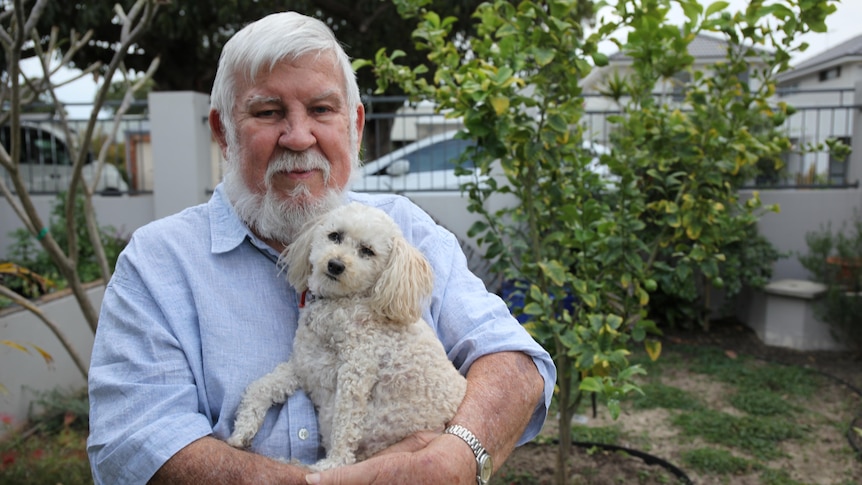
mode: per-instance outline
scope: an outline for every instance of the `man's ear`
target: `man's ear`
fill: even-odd
[[[210,129],[218,144],[221,150],[223,157],[227,158],[227,145],[224,126],[221,122],[220,113],[213,109],[211,109],[208,118]]]
[[[365,114],[364,105],[360,103],[357,108],[356,125],[357,140],[358,146],[356,147],[357,153],[361,149],[361,145],[363,138],[363,132],[365,124]]]

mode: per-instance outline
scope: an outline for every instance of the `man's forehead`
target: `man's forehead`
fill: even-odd
[[[277,82],[294,77],[299,79],[301,76],[285,76],[281,73],[273,72],[277,69],[277,65],[273,70],[265,69],[252,78],[243,79],[237,85],[240,100],[243,104],[278,102],[283,101],[281,88],[285,86]],[[309,101],[324,101],[324,100],[341,102],[346,99],[345,85],[342,81],[344,74],[333,66],[330,72],[328,68],[315,65],[314,70],[323,72],[327,78],[332,79],[331,83],[327,82],[302,86]],[[300,83],[301,79],[296,84],[288,83],[287,86],[296,87]],[[277,81],[272,84],[268,81]]]
[[[275,71],[283,67],[287,66],[299,69],[310,69],[321,72],[340,82],[343,81],[344,74],[342,70],[335,54],[327,51],[321,51],[319,52],[310,52],[299,55],[287,55],[268,63],[264,63],[255,71],[245,68],[246,74],[244,77],[245,84],[249,86],[255,85],[263,78],[269,77]]]

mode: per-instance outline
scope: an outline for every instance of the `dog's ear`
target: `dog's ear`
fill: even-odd
[[[433,270],[421,252],[407,242],[404,238],[399,236],[393,239],[393,244],[388,263],[381,274],[372,291],[372,308],[386,318],[397,323],[409,324],[420,319],[424,305],[433,290]]]
[[[317,224],[308,224],[296,239],[288,247],[285,253],[281,257],[283,264],[287,266],[287,274],[288,282],[300,293],[308,289],[308,280],[312,273],[313,269],[309,260],[312,247],[312,243],[316,233]]]

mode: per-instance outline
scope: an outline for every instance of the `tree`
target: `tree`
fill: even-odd
[[[584,110],[579,83],[604,56],[598,52],[598,37],[583,38],[582,17],[565,1],[523,2],[516,6],[500,1],[482,5],[476,12],[477,36],[456,46],[443,35],[451,22],[432,12],[423,12],[413,37],[435,65],[432,84],[425,81],[422,70],[394,64],[401,52],[395,50],[389,58],[381,52],[374,63],[383,88],[390,81],[411,89],[416,96],[427,97],[464,119],[465,135],[477,140],[477,149],[468,155],[483,175],[465,187],[470,196],[470,210],[484,217],[470,230],[504,278],[515,282],[524,299],[523,313],[531,318],[527,327],[554,357],[558,373],[556,398],[560,424],[559,482],[565,483],[565,465],[571,446],[571,419],[585,392],[595,392],[607,400],[614,415],[618,414],[620,396],[635,388],[631,378],[644,371],[627,360],[630,339],[642,341],[655,325],[644,317],[648,289],[653,284],[639,255],[648,251],[647,243],[637,238],[643,204],[634,189],[631,176],[624,177],[614,196],[598,174],[585,169],[591,158],[581,147],[582,135],[577,128]],[[520,203],[492,212],[485,203],[497,193],[514,194]],[[487,177],[498,163],[503,172],[503,178]]]
[[[727,12],[728,2],[718,1],[705,8],[695,0],[622,0],[606,3],[616,16],[585,37],[581,17],[574,12],[575,0],[497,1],[484,3],[475,11],[476,36],[451,43],[447,34],[453,21],[434,12],[421,0],[395,0],[403,14],[418,18],[412,39],[427,56],[431,67],[399,64],[402,51],[378,52],[372,61],[359,61],[358,66],[373,65],[382,91],[395,82],[416,99],[429,99],[465,121],[462,136],[476,140],[476,148],[467,156],[477,168],[474,181],[464,186],[470,197],[470,210],[484,216],[471,230],[495,268],[517,285],[525,301],[521,312],[530,317],[528,328],[553,356],[558,370],[556,400],[559,417],[558,484],[568,483],[566,473],[571,444],[571,419],[585,393],[594,393],[607,403],[613,417],[619,415],[619,398],[639,389],[632,378],[644,371],[627,360],[633,342],[642,342],[652,359],[660,353],[659,342],[648,337],[659,328],[649,316],[662,317],[649,303],[663,276],[679,271],[690,286],[697,275],[720,285],[724,252],[746,235],[762,210],[757,199],[741,202],[737,194],[740,181],[755,173],[758,159],[775,157],[788,143],[772,130],[753,131],[751,126],[780,125],[788,114],[787,106],[770,104],[777,74],[787,69],[791,53],[802,48],[793,44],[794,35],[810,30],[825,31],[824,18],[836,9],[825,0],[787,0],[766,5],[754,0],[743,12]],[[591,157],[583,152],[581,79],[608,59],[597,50],[603,40],[611,40],[633,58],[635,75],[617,84],[622,113],[614,118],[614,152],[601,158],[619,179],[609,185],[587,169]],[[701,32],[713,32],[729,40],[728,57],[714,66],[714,73],[694,72],[687,89],[686,102],[691,111],[653,96],[657,83],[693,66],[687,45]],[[770,47],[764,70],[752,74],[760,83],[756,90],[741,81],[754,46]],[[494,210],[488,200],[500,193],[516,195],[519,203]],[[683,26],[669,25],[668,14],[673,3],[682,8],[688,18]]]
[[[143,80],[139,89],[135,90],[131,104],[125,114],[132,115],[139,115],[147,113],[148,107],[147,102],[148,94],[153,90],[154,82],[150,76]],[[112,82],[106,98],[105,110],[113,114],[118,106],[122,105],[124,99],[127,91],[128,79],[123,80]],[[131,80],[134,82],[138,76]]]
[[[249,22],[271,13],[286,10],[285,2],[273,0],[244,1],[194,0],[172,2],[162,6],[160,15],[154,19],[150,35],[139,40],[124,61],[130,71],[143,71],[152,59],[159,57],[162,68],[153,77],[153,91],[189,90],[209,93],[222,47],[232,34]],[[300,0],[289,3],[288,8],[320,19],[332,28],[350,56],[356,58],[368,58],[381,47],[395,43],[402,44],[407,56],[406,62],[416,65],[426,60],[406,42],[411,26],[397,14],[394,4],[385,0],[321,1]],[[97,62],[106,63],[114,54],[120,28],[112,21],[114,14],[108,2],[76,1],[50,2],[39,24],[45,27],[59,24],[61,35],[70,35],[78,25],[93,29],[95,41],[82,45],[71,59],[73,66],[86,66]],[[481,0],[434,0],[434,8],[456,18],[452,35],[468,36],[472,27],[469,14]],[[364,147],[367,151],[380,147],[384,152],[389,145],[391,121],[383,117],[376,123],[366,126],[366,136],[378,142]],[[373,74],[368,70],[358,74],[358,82],[362,91],[370,93],[375,85]],[[390,113],[401,107],[401,102],[374,104],[375,112]],[[402,92],[395,85],[385,94],[398,95]],[[381,154],[368,151],[364,156],[373,159]]]
[[[60,40],[59,29],[54,28],[46,35],[38,29],[40,16],[51,2],[47,0],[36,0],[31,9],[25,8],[24,0],[15,0],[0,11],[0,38],[6,63],[0,89],[0,104],[9,109],[0,112],[0,125],[10,125],[11,140],[9,149],[0,145],[0,165],[9,173],[13,186],[9,186],[0,178],[0,191],[31,235],[38,240],[70,287],[90,328],[95,332],[98,314],[87,295],[78,271],[79,245],[75,212],[77,194],[83,194],[85,224],[100,267],[102,278],[106,281],[111,277],[92,203],[92,196],[110,144],[104,144],[98,154],[96,174],[90,187],[83,182],[82,171],[87,159],[98,115],[110,87],[106,82],[100,86],[86,127],[80,136],[73,136],[61,101],[56,98],[56,89],[62,85],[54,80],[57,69],[69,65],[69,58],[94,38],[92,30],[82,35],[73,32],[67,40]],[[22,141],[20,135],[21,115],[31,103],[47,98],[54,107],[73,159],[73,173],[66,199],[66,245],[60,245],[38,213],[25,185],[21,171]],[[79,77],[100,71],[106,76],[101,79],[112,79],[117,72],[128,79],[123,60],[127,52],[143,35],[159,8],[156,0],[137,0],[128,12],[117,6],[114,11],[120,34],[114,55],[106,64],[96,63],[84,66]],[[37,315],[57,337],[84,376],[88,373],[83,357],[74,349],[57,325],[21,296],[0,284],[0,293]],[[133,84],[127,80],[124,102],[117,108],[114,120],[114,132],[119,127],[118,120],[126,111],[134,93],[153,73],[158,65],[158,59],[153,59],[145,74]],[[20,63],[23,54],[28,48],[39,61],[43,77],[31,79],[21,72]],[[32,43],[32,39],[44,39],[45,43]],[[58,45],[64,45],[64,55],[60,54]]]
[[[285,2],[273,0],[245,1],[195,0],[189,1],[164,2],[150,30],[151,34],[135,42],[135,48],[124,60],[129,70],[143,72],[154,58],[159,57],[162,68],[153,77],[156,91],[187,90],[209,93],[213,81],[220,53],[225,42],[244,25],[267,14],[285,10]],[[371,57],[379,48],[406,38],[411,26],[399,16],[392,2],[376,0],[330,0],[320,1],[301,0],[288,3],[287,8],[321,19],[331,27],[352,58]],[[94,41],[80,47],[72,58],[72,66],[87,66],[97,62],[105,63],[113,57],[120,34],[119,26],[112,22],[115,14],[109,2],[78,1],[49,2],[39,23],[42,28],[58,25],[60,35],[68,35],[81,26],[93,30]],[[436,0],[433,7],[457,18],[455,32],[464,32],[471,27],[468,14],[479,4],[480,0]],[[369,91],[375,86],[372,74],[367,71],[359,74],[359,85]],[[424,57],[416,53],[409,45],[405,49],[417,63],[424,62]],[[123,0],[122,4],[129,4],[131,0]]]

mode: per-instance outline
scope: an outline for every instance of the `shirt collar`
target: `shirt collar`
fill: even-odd
[[[278,254],[270,247],[254,235],[239,217],[224,191],[223,184],[218,184],[208,204],[211,224],[210,230],[212,243],[211,250],[214,255],[228,252],[238,247],[247,239],[257,248],[269,252],[277,258]]]
[[[211,225],[211,237],[212,243],[211,250],[214,255],[228,252],[236,248],[247,239],[256,247],[269,253],[277,258],[279,256],[277,252],[253,234],[243,221],[239,217],[225,192],[223,184],[219,183],[215,189],[213,195],[208,203]],[[352,192],[347,192],[346,201],[360,201],[368,205],[369,201],[363,199],[363,195]]]

